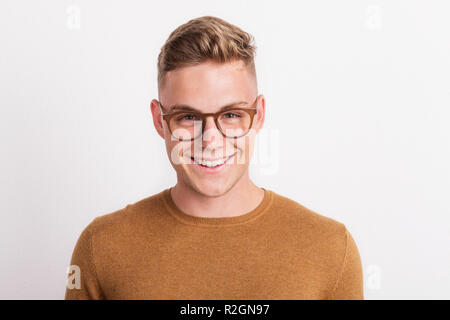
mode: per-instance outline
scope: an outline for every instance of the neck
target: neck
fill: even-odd
[[[178,180],[177,184],[172,189],[171,196],[176,206],[182,211],[190,215],[200,217],[209,217],[214,218],[239,216],[249,212],[256,208],[260,203],[264,196],[264,190],[256,186],[250,179],[247,171],[233,187],[220,196],[212,197],[207,196],[195,190],[191,187]]]

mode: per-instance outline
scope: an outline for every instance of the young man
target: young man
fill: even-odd
[[[267,189],[256,186],[250,179],[248,169],[256,135],[263,126],[265,114],[265,97],[258,94],[254,58],[253,37],[235,26],[215,17],[206,16],[189,21],[171,33],[158,58],[158,100],[151,100],[151,110],[156,131],[164,139],[169,159],[177,174],[176,185],[112,213],[94,219],[80,235],[70,263],[79,269],[79,286],[68,286],[65,299],[363,299],[362,268],[357,246],[344,224],[314,212],[294,201]]]

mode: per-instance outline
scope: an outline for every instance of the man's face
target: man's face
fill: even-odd
[[[264,98],[261,94],[254,105],[257,93],[256,82],[253,75],[246,68],[243,61],[239,60],[221,64],[210,61],[198,65],[181,68],[167,73],[164,86],[159,93],[160,101],[164,108],[163,113],[169,113],[173,105],[187,105],[203,113],[215,113],[222,107],[237,102],[247,102],[239,106],[246,108],[257,107],[257,113],[254,117],[250,131],[244,136],[234,139],[223,136],[217,127],[212,117],[206,118],[205,128],[202,136],[192,141],[178,141],[171,135],[167,122],[161,119],[161,110],[158,104],[157,100],[153,100],[151,106],[154,124],[160,136],[164,138],[170,162],[176,171],[180,182],[200,193],[209,196],[220,196],[229,190],[243,178],[248,179],[248,168],[254,145],[255,135],[261,128],[264,121],[265,103]],[[196,163],[193,159],[200,160],[221,160],[228,159],[225,163],[213,168]]]

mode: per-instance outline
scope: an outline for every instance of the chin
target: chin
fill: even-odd
[[[225,175],[221,174],[216,177],[200,175],[189,167],[181,168],[177,173],[178,179],[182,180],[184,185],[188,186],[196,192],[207,197],[218,197],[225,194],[236,185],[246,172],[246,166],[236,165],[232,165],[228,170]]]
[[[215,197],[220,196],[227,192],[229,189],[227,185],[226,184],[218,183],[194,183],[194,189],[201,194],[210,197]]]

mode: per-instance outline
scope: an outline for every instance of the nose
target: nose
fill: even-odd
[[[223,137],[221,133],[217,127],[212,116],[210,116],[205,119],[205,125],[203,133],[203,145],[206,146],[212,145],[217,143]]]

